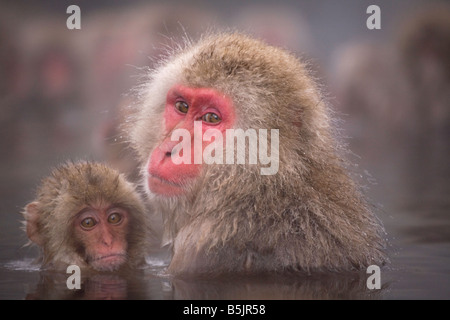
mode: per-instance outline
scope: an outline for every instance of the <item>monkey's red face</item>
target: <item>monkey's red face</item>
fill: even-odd
[[[180,85],[176,85],[170,89],[167,95],[164,117],[164,127],[163,138],[160,144],[154,149],[149,158],[147,168],[147,181],[149,189],[154,193],[164,196],[175,196],[182,195],[185,191],[186,186],[198,177],[201,171],[203,151],[211,142],[202,140],[204,132],[209,129],[217,129],[223,134],[227,128],[232,128],[235,122],[235,114],[231,99],[217,90],[209,88],[191,88]],[[183,152],[189,152],[188,159],[182,163],[174,163],[172,155],[176,153],[181,157],[187,157]],[[172,136],[177,130],[177,138],[181,135],[182,140],[174,140]],[[197,124],[201,124],[201,129]]]
[[[105,207],[99,206],[97,207],[88,207],[80,211],[74,222],[75,226],[75,237],[77,241],[77,250],[95,270],[104,271],[111,271],[117,269],[127,261],[127,239],[129,220],[129,216],[126,210],[116,207]]]

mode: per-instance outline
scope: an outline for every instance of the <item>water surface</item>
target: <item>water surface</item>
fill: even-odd
[[[40,271],[33,258],[37,253],[35,249],[21,246],[27,241],[20,227],[20,215],[11,213],[1,227],[0,266],[0,299],[450,299],[450,238],[448,212],[449,208],[437,203],[424,203],[412,207],[398,208],[394,211],[385,207],[380,214],[388,234],[390,263],[381,269],[382,288],[378,290],[369,290],[366,285],[368,275],[364,272],[344,274],[326,273],[322,274],[302,275],[240,277],[232,276],[215,279],[172,279],[162,274],[168,262],[165,251],[154,255],[148,259],[148,267],[130,274],[99,274],[83,277],[82,290],[68,290],[66,286],[67,273],[59,272]],[[21,208],[12,202],[9,206],[4,205],[3,210],[16,211]]]

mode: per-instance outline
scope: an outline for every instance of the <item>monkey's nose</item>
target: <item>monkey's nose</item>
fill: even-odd
[[[114,237],[109,230],[102,230],[101,239],[101,243],[107,247],[111,247],[113,243]]]
[[[180,148],[179,144],[178,144],[174,146],[168,146],[168,148],[166,152],[165,153],[165,157],[170,157],[178,152]]]
[[[160,161],[164,161],[168,158],[169,158],[174,154],[176,153],[177,147],[178,141],[166,141],[156,148],[152,155],[156,157],[155,160]]]
[[[112,247],[113,239],[111,237],[105,238],[107,237],[103,237],[102,240],[103,245],[107,247]]]

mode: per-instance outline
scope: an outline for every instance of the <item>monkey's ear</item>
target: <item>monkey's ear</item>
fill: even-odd
[[[43,244],[43,240],[37,226],[37,222],[39,217],[38,211],[38,207],[39,203],[35,201],[28,204],[25,208],[26,228],[26,232],[29,239],[33,242],[40,246],[44,245]]]

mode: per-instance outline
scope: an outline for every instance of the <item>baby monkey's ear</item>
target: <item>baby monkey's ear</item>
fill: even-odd
[[[39,217],[38,209],[39,203],[35,201],[30,203],[26,205],[25,210],[24,217],[25,215],[26,231],[27,235],[30,240],[41,247],[43,244],[43,240],[40,232],[38,228],[37,222]]]

